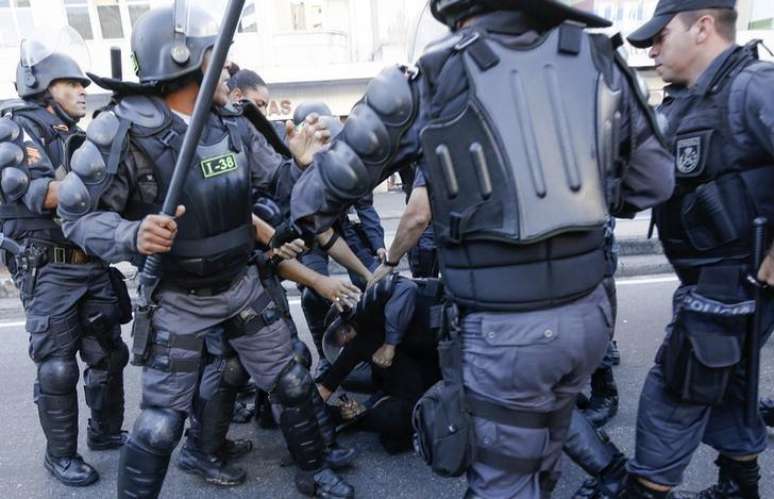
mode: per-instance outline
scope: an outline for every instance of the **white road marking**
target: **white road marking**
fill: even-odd
[[[4,322],[0,323],[0,328],[9,328],[25,326],[26,322],[24,321],[16,321],[12,322]]]
[[[623,285],[654,284],[665,283],[677,282],[680,280],[675,276],[663,276],[659,277],[645,278],[640,278],[616,279],[616,285],[620,286]]]

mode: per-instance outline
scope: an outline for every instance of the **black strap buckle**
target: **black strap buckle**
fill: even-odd
[[[66,253],[66,249],[62,247],[53,247],[53,262],[59,264],[63,264],[67,263]]]

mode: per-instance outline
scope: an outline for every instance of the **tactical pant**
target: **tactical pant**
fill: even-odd
[[[469,314],[463,319],[463,373],[465,385],[471,395],[504,408],[504,417],[494,419],[475,416],[474,420],[478,450],[477,459],[469,469],[467,476],[470,489],[481,498],[537,498],[541,496],[541,488],[548,491],[558,478],[560,458],[576,396],[586,384],[591,373],[599,364],[609,341],[612,322],[611,311],[605,290],[601,284],[590,294],[572,303],[555,308],[529,312],[499,313],[486,312]],[[551,429],[524,422],[539,413],[554,415]]]
[[[634,458],[629,461],[628,468],[631,473],[655,483],[667,486],[678,486],[682,481],[684,472],[698,446],[703,443],[730,457],[744,456],[762,453],[767,447],[767,434],[765,425],[760,418],[752,428],[745,423],[745,391],[746,387],[744,362],[737,365],[732,375],[725,400],[720,405],[698,404],[680,400],[668,386],[665,379],[662,361],[679,316],[684,309],[683,300],[696,287],[683,285],[674,293],[674,320],[666,327],[667,335],[656,359],[656,363],[647,376],[639,403],[636,431],[636,448]],[[760,344],[764,344],[770,334],[774,316],[774,309],[771,297],[766,297],[764,305],[767,312],[763,322],[767,333]],[[724,331],[730,335],[740,331]]]
[[[154,313],[152,322],[155,339],[149,362],[143,369],[142,407],[158,407],[188,413],[192,410],[200,373],[200,369],[204,367],[204,344],[207,333],[222,326],[227,321],[259,302],[268,303],[257,313],[274,309],[274,304],[265,300],[265,292],[258,277],[256,267],[251,267],[228,291],[212,296],[199,296],[172,290],[161,290],[156,294],[158,308]],[[260,330],[235,338],[228,338],[228,345],[235,350],[241,362],[259,388],[270,392],[278,375],[292,358],[291,333],[284,320],[276,320]]]
[[[118,283],[112,280],[107,267],[97,263],[79,265],[50,263],[38,268],[36,272],[15,270],[14,279],[22,294],[22,299],[26,314],[26,329],[29,334],[29,355],[37,366],[37,378],[34,385],[34,397],[43,429],[47,439],[47,452],[54,457],[70,457],[77,453],[78,409],[76,387],[80,373],[74,356],[79,352],[82,360],[87,366],[84,372],[84,389],[86,402],[91,410],[90,426],[95,433],[116,434],[122,430],[124,407],[123,370],[128,362],[128,350],[121,338],[122,313],[115,287]]]

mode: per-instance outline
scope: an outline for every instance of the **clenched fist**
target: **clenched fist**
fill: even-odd
[[[181,217],[185,212],[185,207],[179,204],[174,218],[164,215],[148,215],[142,221],[137,234],[137,249],[139,253],[145,256],[149,256],[158,253],[166,253],[170,251],[175,237],[177,233],[177,224],[175,219]]]

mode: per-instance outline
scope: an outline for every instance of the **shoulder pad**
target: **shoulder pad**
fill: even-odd
[[[68,217],[76,218],[85,214],[91,209],[91,196],[89,190],[84,184],[79,175],[74,172],[70,172],[61,183],[58,194],[59,200],[58,211]]]
[[[99,114],[89,125],[86,132],[87,138],[98,146],[107,147],[111,145],[117,134],[120,124],[118,119],[113,111],[107,111]]]
[[[0,107],[0,115],[12,114],[15,112],[34,109],[38,107],[37,105],[20,99],[14,99],[3,103]]]
[[[106,172],[106,164],[102,153],[94,142],[87,140],[76,150],[75,150],[70,161],[70,167],[71,171],[78,175],[85,184],[96,184],[100,182],[104,179]]]
[[[13,142],[17,140],[21,132],[21,127],[8,117],[4,117],[0,119],[0,142]]]
[[[381,71],[368,85],[365,96],[366,103],[377,112],[388,125],[395,126],[402,126],[413,117],[414,101],[414,96],[410,85],[408,76],[403,68],[399,66],[392,66]]]
[[[16,142],[5,141],[0,143],[0,168],[11,166],[19,166],[24,160],[24,152],[22,149]]]
[[[118,117],[145,128],[159,128],[166,123],[168,117],[168,111],[162,101],[155,97],[135,95],[122,98],[115,108],[115,113]]]

